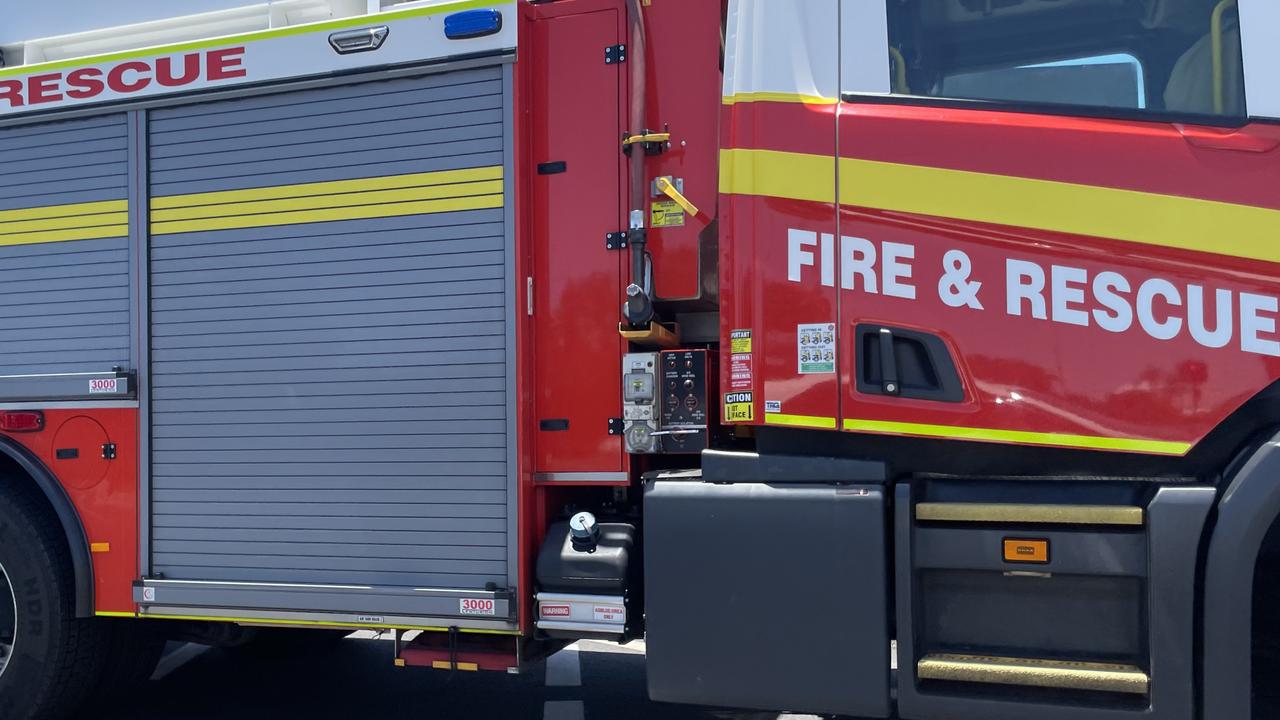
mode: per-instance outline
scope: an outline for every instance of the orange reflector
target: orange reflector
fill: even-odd
[[[1003,556],[1005,562],[1014,563],[1028,563],[1045,564],[1049,562],[1049,541],[1044,539],[1012,539],[1006,538],[1003,542]]]
[[[110,543],[104,542],[100,542],[96,543],[91,543],[91,553],[109,553],[111,549]]]
[[[456,665],[456,670],[463,671],[479,671],[477,663],[465,662],[458,662]],[[432,669],[451,670],[451,664],[449,661],[437,660],[432,662]]]
[[[394,665],[397,667],[406,667],[406,661],[402,658],[396,658],[394,661]]]

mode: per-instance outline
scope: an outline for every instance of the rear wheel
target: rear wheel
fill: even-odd
[[[74,614],[74,586],[64,537],[55,519],[35,497],[16,488],[17,482],[0,476],[0,582],[0,693],[0,718],[7,720],[52,720],[64,717],[79,707],[102,673],[106,635],[105,627],[95,619],[77,619]]]

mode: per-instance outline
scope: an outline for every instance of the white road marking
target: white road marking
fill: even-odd
[[[638,640],[623,644],[594,640],[582,640],[575,644],[582,652],[591,652],[644,655],[646,651],[644,640]]]
[[[578,687],[582,685],[581,672],[581,665],[578,647],[570,646],[548,657],[546,664],[546,687]]]
[[[151,677],[151,681],[159,681],[166,677],[210,650],[210,646],[188,643],[162,658]]]
[[[543,720],[585,720],[585,706],[583,701],[545,701]]]

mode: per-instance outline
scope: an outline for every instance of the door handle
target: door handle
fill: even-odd
[[[1280,146],[1280,127],[1265,125],[1254,125],[1236,129],[1227,129],[1177,124],[1176,129],[1191,146],[1205,149],[1257,153],[1268,153]]]

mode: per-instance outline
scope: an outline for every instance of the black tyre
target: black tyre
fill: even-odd
[[[105,628],[98,620],[74,618],[74,588],[64,536],[55,521],[35,497],[17,488],[17,481],[0,476],[0,579],[0,634],[7,651],[0,674],[0,718],[7,720],[59,720],[79,708],[99,679],[104,661]]]

